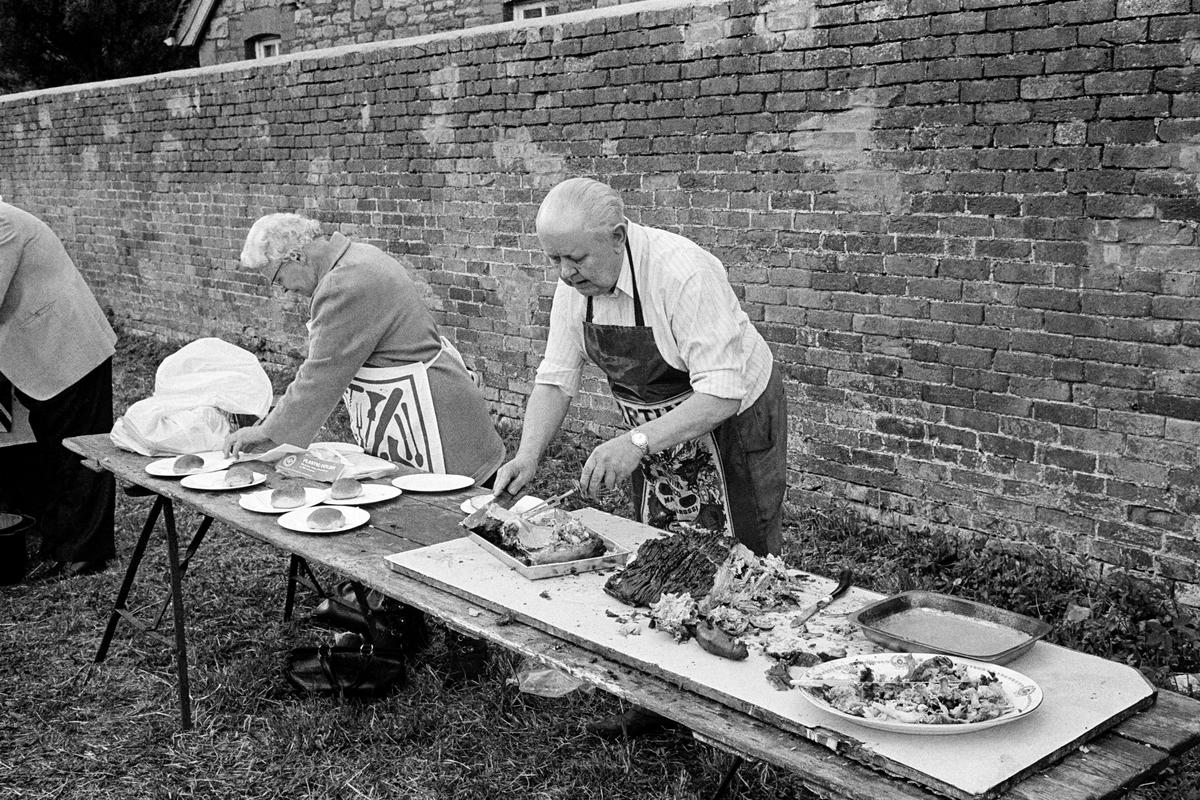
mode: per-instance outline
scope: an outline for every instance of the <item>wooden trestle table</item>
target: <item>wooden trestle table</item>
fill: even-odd
[[[744,711],[679,685],[661,674],[631,666],[577,640],[561,637],[389,567],[385,557],[462,538],[460,502],[480,490],[432,494],[406,493],[397,499],[367,506],[372,516],[368,525],[334,536],[296,534],[277,525],[277,517],[250,512],[238,506],[238,492],[205,492],[183,488],[178,480],[157,478],[144,471],[151,459],[117,449],[106,434],[65,439],[64,446],[154,500],[129,564],[95,660],[105,660],[120,620],[147,629],[124,606],[146,549],[161,526],[166,545],[175,641],[164,640],[175,649],[181,721],[185,729],[191,725],[187,651],[185,593],[181,584],[189,561],[214,520],[290,554],[293,579],[299,565],[318,564],[439,618],[450,627],[518,653],[538,658],[603,690],[675,720],[706,741],[742,759],[761,760],[791,771],[813,794],[833,800],[875,800],[897,798],[928,800],[940,796],[926,787],[874,770],[855,759]],[[1118,797],[1156,773],[1174,757],[1200,744],[1200,701],[1160,689],[1155,702],[1044,769],[986,796],[1009,800],[1077,800]],[[173,511],[180,505],[200,513],[201,521],[191,540],[183,548]],[[284,615],[290,615],[295,581],[290,580]]]

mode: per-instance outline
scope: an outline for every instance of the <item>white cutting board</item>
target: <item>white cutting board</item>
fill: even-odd
[[[1043,642],[1006,666],[1037,681],[1046,696],[1040,708],[1021,720],[986,730],[955,736],[925,736],[877,731],[848,722],[813,707],[796,691],[776,691],[763,677],[771,661],[754,650],[746,661],[731,661],[708,654],[692,642],[677,644],[666,634],[642,625],[640,635],[621,635],[619,623],[604,612],[630,613],[631,609],[603,592],[603,584],[614,570],[533,581],[525,579],[466,538],[387,556],[390,568],[496,611],[508,612],[521,621],[653,674],[830,746],[847,744],[864,749],[854,757],[954,796],[975,797],[1054,761],[1097,728],[1103,728],[1152,696],[1154,690],[1137,671],[1127,666]],[[655,529],[592,509],[575,512],[588,526],[635,551],[640,542],[662,534]],[[817,629],[844,621],[844,616],[884,596],[854,587],[814,620]],[[856,632],[847,643],[851,654],[881,650]],[[833,588],[834,581],[816,577],[810,602]]]

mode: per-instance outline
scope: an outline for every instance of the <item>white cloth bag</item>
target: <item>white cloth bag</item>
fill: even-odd
[[[255,355],[222,339],[209,337],[196,340],[164,359],[157,370],[153,395],[133,404],[116,422],[110,436],[115,446],[148,456],[196,453],[220,449],[232,428],[227,414],[244,414],[262,418],[269,412],[273,394],[270,381]]]

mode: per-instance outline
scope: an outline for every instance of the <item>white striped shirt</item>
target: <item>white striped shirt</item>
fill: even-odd
[[[689,374],[692,390],[721,398],[740,400],[739,413],[750,407],[766,388],[774,359],[768,346],[740,306],[720,260],[683,236],[628,222],[628,232],[645,324],[651,327],[660,354],[669,365]],[[554,294],[546,351],[536,373],[536,383],[556,385],[572,397],[577,394],[586,357],[583,334],[587,298],[560,280]],[[612,293],[593,298],[593,323],[632,326],[635,322],[630,265],[627,258]]]

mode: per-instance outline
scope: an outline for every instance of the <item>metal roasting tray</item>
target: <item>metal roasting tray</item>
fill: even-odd
[[[602,555],[590,558],[549,564],[527,565],[474,532],[470,532],[467,537],[505,564],[526,578],[532,580],[570,575],[622,566],[626,563],[631,553],[610,539],[600,534],[596,535],[605,543],[606,551]]]
[[[934,652],[1002,665],[1022,655],[1051,630],[1052,626],[1044,621],[984,604],[934,592],[915,590],[900,593],[868,605],[849,615],[849,620],[860,627],[868,639],[890,649],[911,652]],[[901,615],[906,615],[904,630],[899,630]]]

